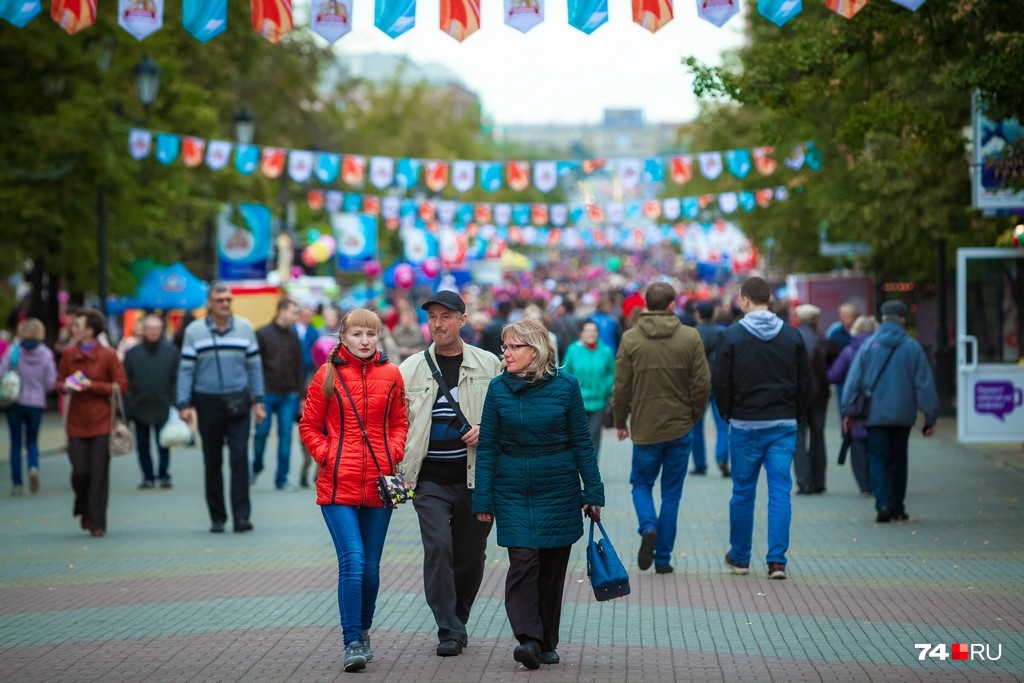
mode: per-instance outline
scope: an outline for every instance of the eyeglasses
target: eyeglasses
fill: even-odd
[[[500,348],[501,352],[504,353],[507,351],[516,351],[522,348],[528,347],[528,344],[503,344]]]
[[[210,299],[213,303],[231,303],[233,299],[232,297],[218,297]]]

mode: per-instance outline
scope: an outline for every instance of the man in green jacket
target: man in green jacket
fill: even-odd
[[[648,288],[645,296],[646,308],[635,325],[624,333],[617,355],[612,405],[619,441],[632,437],[633,449],[630,480],[641,542],[638,557],[638,567],[644,571],[653,565],[658,573],[672,573],[671,557],[677,531],[677,517],[692,444],[692,432],[709,400],[710,374],[703,345],[697,331],[682,324],[673,312],[677,293],[671,285],[659,281]],[[661,513],[655,510],[652,487],[661,473]]]

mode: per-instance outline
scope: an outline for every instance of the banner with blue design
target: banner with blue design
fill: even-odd
[[[42,6],[41,0],[0,0],[0,17],[18,28],[23,28],[27,23],[33,19],[41,12]]]
[[[217,245],[218,247],[219,279],[226,280],[265,279],[268,272],[268,260],[270,255],[272,215],[270,209],[263,205],[252,203],[241,203],[236,205],[228,204],[223,207],[218,217]]]
[[[346,271],[360,270],[367,263],[376,259],[377,251],[377,238],[378,222],[375,216],[369,214],[349,212],[331,214],[330,220],[337,246],[337,266],[339,270]]]

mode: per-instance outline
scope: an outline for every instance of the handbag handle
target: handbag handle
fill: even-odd
[[[128,423],[119,384],[116,381],[112,383],[111,399],[111,432],[116,425],[119,416],[121,421],[127,425]]]
[[[362,437],[370,452],[375,465],[380,475],[384,476],[382,470],[378,461],[362,420],[355,405],[354,400],[341,373],[337,371],[336,375],[339,379],[351,405],[359,427],[361,432]],[[386,449],[386,454],[388,459],[389,469],[394,473],[394,466],[390,454]],[[336,387],[334,391],[337,396]],[[338,399],[340,406],[340,395]]]

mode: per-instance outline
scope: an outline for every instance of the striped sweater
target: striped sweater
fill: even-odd
[[[191,406],[193,393],[218,395],[248,390],[255,401],[263,401],[264,387],[262,365],[257,340],[251,323],[243,318],[231,316],[226,329],[222,332],[217,329],[209,317],[190,323],[184,332],[178,376],[176,404],[179,408]],[[218,374],[218,358],[220,367]]]

